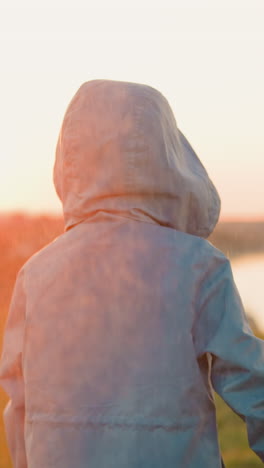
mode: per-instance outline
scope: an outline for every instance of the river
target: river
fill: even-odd
[[[235,259],[231,262],[235,281],[241,296],[245,309],[253,318],[260,330],[264,333],[264,253],[258,254],[244,255]]]

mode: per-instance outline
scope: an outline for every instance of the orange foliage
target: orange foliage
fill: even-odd
[[[30,256],[50,242],[64,231],[63,222],[61,217],[50,216],[46,215],[31,216],[18,213],[20,214],[0,215],[0,250],[1,254],[0,271],[0,295],[1,299],[0,322],[0,338],[2,338],[2,330],[6,317],[17,273],[22,266]]]

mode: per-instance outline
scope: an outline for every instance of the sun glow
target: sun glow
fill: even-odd
[[[0,24],[2,73],[0,94],[1,104],[1,156],[0,211],[21,210],[39,212],[60,212],[61,208],[52,185],[52,171],[56,141],[63,115],[70,99],[82,82],[96,78],[104,78],[142,82],[158,88],[168,99],[174,111],[178,125],[186,135],[199,155],[222,196],[222,217],[264,217],[264,185],[262,181],[264,169],[262,125],[264,65],[260,58],[263,52],[264,38],[262,23],[264,8],[261,1],[184,1],[136,1],[130,4],[116,0],[110,4],[102,1],[95,5],[89,2],[63,2],[58,0],[41,7],[31,1],[23,2],[23,6],[17,1],[1,7]]]

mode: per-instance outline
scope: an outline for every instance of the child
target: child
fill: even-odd
[[[204,239],[211,233],[218,219],[220,207],[219,197],[204,168],[188,142],[177,127],[171,110],[165,98],[153,88],[139,84],[98,80],[83,84],[68,107],[57,145],[54,182],[64,210],[65,233],[30,259],[18,274],[6,328],[0,373],[0,382],[11,398],[5,412],[6,433],[15,468],[170,468],[175,467],[214,468],[223,466],[218,444],[213,389],[246,421],[250,446],[264,462],[264,347],[262,341],[254,337],[249,327],[233,280],[229,262],[224,255]]]

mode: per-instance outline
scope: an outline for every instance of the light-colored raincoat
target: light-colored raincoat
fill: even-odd
[[[221,467],[212,388],[245,420],[252,449],[264,460],[264,343],[253,336],[245,318],[242,305],[232,277],[229,261],[205,239],[213,229],[219,214],[219,198],[204,168],[186,139],[177,128],[172,112],[165,98],[157,91],[145,85],[99,80],[86,83],[79,90],[68,107],[58,142],[54,175],[55,185],[64,209],[66,232],[30,259],[18,274],[6,328],[0,374],[0,382],[11,398],[5,412],[6,433],[15,468],[214,468]]]

